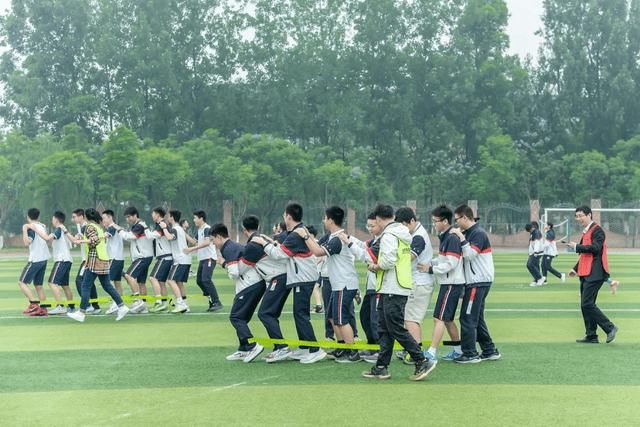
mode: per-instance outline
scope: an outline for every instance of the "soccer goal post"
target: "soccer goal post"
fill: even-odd
[[[607,237],[607,248],[640,248],[640,209],[606,208],[592,209],[592,217],[595,222],[602,226],[606,233]],[[582,234],[582,229],[575,219],[575,208],[545,208],[542,222],[545,223],[549,221],[554,224],[554,230],[558,241],[564,239],[568,241],[572,240],[578,242]]]

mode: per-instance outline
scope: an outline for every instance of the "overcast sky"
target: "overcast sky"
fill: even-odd
[[[510,37],[510,54],[519,54],[523,59],[526,54],[530,54],[536,59],[538,46],[541,40],[534,34],[542,25],[540,18],[543,12],[543,0],[505,0],[509,9],[510,15],[507,33]],[[11,0],[0,0],[0,9],[3,15],[5,10],[10,9]]]

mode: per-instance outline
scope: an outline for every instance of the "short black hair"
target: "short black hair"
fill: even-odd
[[[104,211],[103,210],[103,215],[106,215],[112,218],[116,217],[115,216],[115,214],[113,210],[108,209]]]
[[[211,226],[209,233],[210,236],[215,237],[219,236],[224,238],[228,238],[229,237],[228,232],[228,230],[225,224],[221,223],[216,223]]]
[[[578,206],[575,210],[575,213],[581,212],[586,216],[587,216],[593,213],[590,207],[586,205],[580,205],[582,206]]]
[[[286,231],[287,229],[286,223],[283,221],[282,221],[278,223],[279,226],[282,231]]]
[[[27,214],[28,218],[35,220],[39,219],[40,214],[40,210],[38,208],[34,207],[28,209]]]
[[[102,219],[102,217],[99,211],[92,207],[90,207],[85,209],[85,216],[87,220],[96,222],[97,223],[101,223]]]
[[[57,219],[60,223],[64,223],[66,216],[62,211],[55,211],[53,215],[53,217]]]
[[[170,217],[177,223],[180,224],[181,215],[181,211],[177,210],[170,210],[169,213]]]
[[[193,212],[193,215],[196,216],[204,221],[206,221],[206,214],[204,210],[197,210]]]
[[[139,217],[139,213],[138,209],[134,206],[128,206],[124,211],[124,215],[127,216],[134,216],[134,215]]]
[[[343,209],[341,207],[337,206],[331,206],[325,210],[325,216],[329,219],[333,220],[334,223],[338,226],[342,226],[344,219],[345,213]]]
[[[534,227],[533,227],[532,223],[528,223],[525,225],[525,229],[527,232],[531,232]]]
[[[548,221],[545,223],[551,228],[549,229],[553,229],[554,224],[552,222]]]
[[[538,229],[539,227],[538,222],[536,221],[532,221],[531,223],[532,227]]]
[[[450,208],[449,209],[446,205],[442,204],[432,210],[431,214],[432,216],[440,219],[441,220],[446,219],[450,225],[451,224],[452,224],[453,213]]]
[[[367,216],[367,220],[375,220],[376,218],[376,216],[374,212],[372,212]]]
[[[185,219],[180,219],[182,220],[178,221],[178,223],[181,227],[184,223],[188,223],[189,222]]]
[[[302,206],[298,203],[289,203],[285,208],[285,213],[291,216],[294,222],[301,222],[302,220],[303,214],[303,210]]]
[[[467,205],[464,204],[457,207],[454,212],[456,214],[460,217],[465,217],[471,220],[475,220],[473,210]]]
[[[85,216],[85,212],[84,209],[80,208],[78,208],[74,210],[71,212],[77,216],[81,216],[83,217]]]
[[[374,210],[372,214],[376,216],[374,217],[379,217],[383,219],[394,219],[394,214],[393,207],[390,205],[379,204]]]
[[[307,229],[310,235],[317,237],[318,233],[318,232],[315,226],[310,225],[312,226],[308,226]]]
[[[153,208],[152,212],[154,212],[158,214],[159,215],[164,218],[166,214],[166,212],[164,208],[160,206],[156,206],[158,207]]]
[[[415,212],[409,207],[402,207],[397,210],[395,214],[395,221],[398,222],[403,223],[407,223],[407,224],[411,222],[411,219],[416,220]]]
[[[243,227],[248,231],[254,231],[258,230],[259,224],[259,218],[255,215],[247,215],[243,217],[242,222]]]

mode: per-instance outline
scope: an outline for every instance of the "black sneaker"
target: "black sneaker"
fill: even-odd
[[[341,357],[337,357],[336,356],[335,361],[339,363],[354,363],[358,362],[362,360],[358,351],[353,350],[355,351],[345,351],[342,355]]]
[[[435,369],[436,363],[426,357],[422,362],[416,363],[416,369],[414,373],[410,378],[410,380],[415,381],[419,381],[427,377],[428,374]]]
[[[210,312],[214,312],[219,310],[223,308],[224,307],[222,303],[220,302],[215,302],[217,303],[210,304],[210,307],[205,311]]]
[[[454,358],[453,361],[457,363],[478,363],[482,361],[482,359],[478,356],[469,357],[463,354]]]
[[[327,354],[327,358],[330,359],[336,359],[343,356],[347,349],[335,348],[337,349],[335,349]]]
[[[390,377],[386,366],[384,367],[373,366],[370,371],[362,373],[363,377],[368,378],[389,379]]]
[[[501,358],[501,354],[497,351],[499,350],[495,350],[494,352],[488,354],[484,354],[484,353],[480,356],[481,360],[497,360]]]

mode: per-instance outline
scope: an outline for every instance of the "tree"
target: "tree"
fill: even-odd
[[[139,185],[144,187],[147,199],[153,206],[160,205],[166,201],[171,202],[176,198],[178,191],[191,174],[186,159],[178,153],[166,148],[153,147],[142,151],[138,155],[138,162],[137,164]]]
[[[502,135],[488,138],[485,145],[481,145],[478,149],[479,153],[479,167],[478,172],[472,175],[472,188],[475,194],[487,203],[505,202],[511,199],[512,195],[511,189],[516,181],[516,169],[518,162],[516,151],[512,139],[507,135]]]

